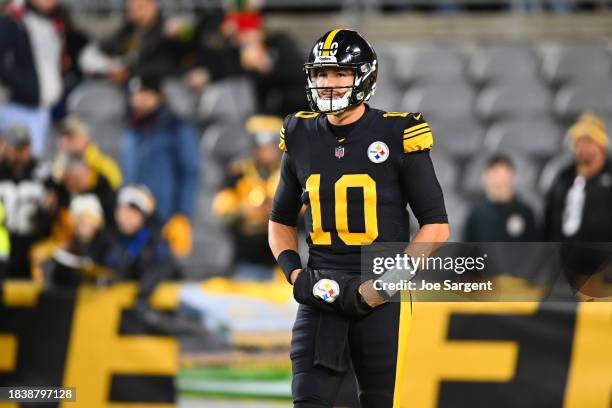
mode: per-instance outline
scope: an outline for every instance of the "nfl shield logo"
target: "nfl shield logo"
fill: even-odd
[[[335,157],[339,159],[343,157],[344,155],[344,147],[340,146],[335,148]]]

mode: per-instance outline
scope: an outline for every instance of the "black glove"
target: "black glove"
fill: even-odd
[[[362,283],[360,274],[353,274],[342,271],[324,270],[319,270],[307,267],[299,273],[293,287],[293,292],[295,300],[302,304],[314,307],[321,311],[338,313],[350,318],[357,318],[362,317],[370,313],[374,309],[367,304],[357,290]]]

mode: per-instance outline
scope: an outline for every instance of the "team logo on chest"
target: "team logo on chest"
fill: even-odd
[[[376,141],[369,146],[367,152],[368,158],[374,163],[381,163],[387,160],[389,153],[389,148],[384,142]]]

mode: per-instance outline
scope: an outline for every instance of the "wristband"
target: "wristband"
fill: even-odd
[[[413,279],[416,271],[412,258],[409,258],[409,264],[407,269],[403,269],[395,268],[387,271],[379,277],[375,279],[383,285],[383,289],[377,289],[378,294],[388,303],[394,295],[400,290],[396,289],[389,289],[385,287],[390,284],[397,284],[403,281],[409,281]]]
[[[299,255],[295,250],[288,249],[281,252],[277,258],[277,262],[281,268],[288,282],[292,285],[291,278],[291,274],[294,270],[298,269],[302,269],[302,265],[301,260]]]

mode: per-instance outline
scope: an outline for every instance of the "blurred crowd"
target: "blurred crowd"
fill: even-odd
[[[19,278],[59,285],[77,285],[85,281],[104,283],[125,280],[140,281],[140,299],[145,299],[158,281],[180,278],[182,261],[192,252],[192,224],[204,162],[199,151],[201,127],[169,109],[163,85],[168,78],[179,78],[185,88],[200,94],[212,84],[231,77],[247,78],[253,86],[258,114],[244,124],[253,142],[253,155],[245,160],[232,161],[224,188],[214,202],[215,213],[224,220],[242,249],[236,253],[236,264],[244,277],[269,277],[273,260],[266,247],[264,226],[275,186],[279,156],[275,144],[283,115],[304,108],[300,51],[288,35],[264,33],[260,12],[245,5],[205,10],[191,23],[178,19],[165,19],[156,0],[127,0],[124,23],[109,39],[93,39],[73,24],[69,10],[55,0],[27,0],[23,2],[4,2],[0,19],[0,86],[5,96],[0,105],[0,188],[2,228],[0,232],[0,279]],[[92,119],[67,107],[72,91],[91,80],[108,82],[122,91],[128,100],[117,155],[103,150],[92,135]]]
[[[164,86],[167,78],[179,78],[182,86],[199,95],[227,78],[247,78],[253,87],[257,114],[241,123],[249,137],[250,155],[229,158],[222,185],[212,201],[212,210],[231,235],[235,248],[229,274],[237,279],[270,280],[275,263],[267,245],[267,220],[277,180],[280,155],[276,143],[284,114],[305,109],[301,49],[289,35],[264,31],[261,13],[240,2],[230,7],[202,11],[192,24],[179,18],[165,19],[156,0],[127,0],[124,23],[110,38],[93,40],[71,22],[70,11],[53,0],[27,0],[21,5],[5,4],[0,19],[0,83],[7,97],[0,104],[0,188],[2,228],[0,232],[0,278],[21,278],[61,285],[76,285],[85,281],[108,283],[120,280],[140,281],[139,299],[144,300],[160,280],[180,278],[182,261],[202,248],[193,248],[192,228],[204,167],[199,147],[202,123],[194,123],[169,108]],[[608,135],[602,119],[585,112],[568,131],[574,160],[559,172],[548,194],[542,219],[513,190],[515,163],[502,153],[491,156],[482,175],[484,196],[473,204],[461,235],[467,241],[612,241],[612,170],[608,156]],[[67,103],[73,90],[93,79],[113,84],[127,94],[126,123],[121,132],[118,154],[112,155],[96,144],[90,118],[71,111]]]

